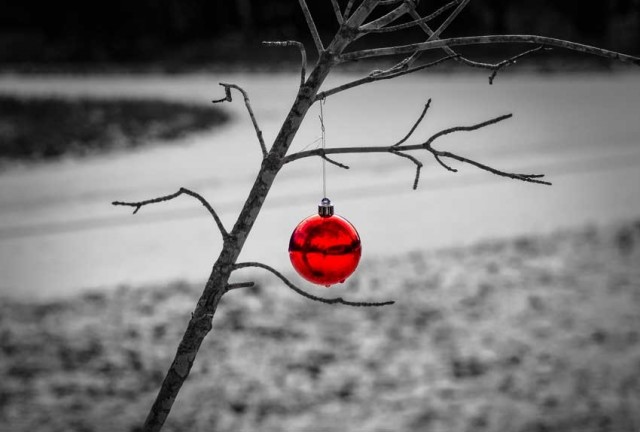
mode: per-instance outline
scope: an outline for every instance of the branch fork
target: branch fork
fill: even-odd
[[[448,171],[455,173],[459,171],[444,162],[445,158],[456,160],[476,167],[499,176],[532,183],[551,185],[551,183],[543,180],[544,174],[529,174],[515,173],[499,170],[490,166],[448,151],[441,151],[433,148],[433,143],[439,138],[456,132],[473,131],[501,122],[512,117],[512,114],[502,115],[483,122],[468,126],[458,126],[445,129],[434,134],[421,144],[403,144],[410,138],[424,118],[431,104],[430,99],[423,109],[418,119],[413,125],[408,133],[399,141],[393,145],[385,146],[354,147],[331,148],[302,151],[285,157],[284,164],[308,157],[317,156],[325,158],[330,154],[390,153],[410,160],[416,167],[416,171],[413,184],[413,189],[417,189],[421,169],[424,165],[416,158],[406,152],[421,150],[425,150],[431,153],[437,162]]]

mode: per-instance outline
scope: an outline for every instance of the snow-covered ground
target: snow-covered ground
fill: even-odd
[[[390,155],[336,157],[352,167],[347,171],[328,165],[328,193],[338,212],[355,224],[363,240],[363,261],[415,249],[429,249],[472,242],[480,239],[541,232],[588,223],[601,223],[640,216],[640,74],[536,75],[504,73],[489,87],[485,75],[423,75],[376,83],[330,97],[324,106],[328,146],[381,145],[395,142],[407,132],[429,97],[433,105],[414,137],[416,143],[445,127],[471,124],[513,111],[515,118],[479,131],[449,135],[436,145],[509,171],[547,173],[552,188],[500,178],[463,165],[457,174],[445,171],[427,154],[415,154],[425,162],[419,190],[411,191],[414,168],[410,161]],[[247,195],[260,162],[260,151],[240,97],[222,106],[233,114],[232,121],[221,128],[166,145],[84,159],[9,168],[0,173],[0,295],[28,298],[68,295],[90,287],[111,287],[121,284],[143,284],[178,279],[204,281],[222,243],[214,225],[201,205],[188,197],[146,208],[133,217],[128,209],[109,205],[113,200],[141,200],[174,192],[181,186],[192,188],[208,198],[229,228]],[[160,97],[205,104],[223,95],[217,81],[233,82],[246,88],[267,142],[274,138],[296,92],[297,74],[233,74],[162,76],[0,76],[1,93]],[[321,195],[321,164],[319,159],[305,159],[283,169],[240,258],[288,268],[287,247],[290,233],[300,219],[314,212]],[[320,131],[316,113],[310,113],[290,151],[316,146]],[[337,74],[325,87],[352,79],[355,75]]]

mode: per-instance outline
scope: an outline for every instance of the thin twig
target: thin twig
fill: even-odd
[[[463,46],[483,44],[518,43],[522,43],[548,45],[599,56],[616,60],[636,65],[640,65],[640,58],[619,53],[591,46],[554,38],[532,35],[488,35],[484,36],[476,36],[434,40],[425,42],[400,46],[371,49],[353,52],[341,55],[338,60],[341,62],[360,60],[366,58],[378,57],[426,51],[445,47],[446,46]]]
[[[251,267],[255,267],[264,269],[272,273],[285,283],[285,285],[303,297],[326,304],[341,304],[356,307],[379,307],[394,304],[394,301],[378,302],[357,302],[347,301],[340,297],[327,299],[322,297],[315,296],[306,292],[299,288],[291,282],[283,275],[273,268],[265,264],[257,262],[247,262],[245,263],[238,263],[233,266],[234,270]]]
[[[541,45],[541,46],[528,50],[516,55],[502,61],[496,64],[491,66],[492,72],[488,79],[490,85],[492,85],[496,76],[501,69],[505,67],[509,66],[517,62],[521,58],[539,51],[545,49],[545,45]]]
[[[458,171],[457,169],[453,168],[442,161],[442,160],[439,153],[437,152],[432,152],[436,161],[444,168],[449,171],[452,172],[457,173]]]
[[[345,169],[350,169],[350,167],[346,165],[336,161],[330,158],[324,154],[320,154],[320,157],[330,163],[340,168]]]
[[[371,29],[367,29],[367,33],[384,33],[398,31],[410,28],[421,24],[426,23],[436,18],[449,9],[454,6],[455,6],[463,0],[453,0],[435,11],[429,15],[415,20],[410,22],[393,26]]]
[[[344,21],[342,14],[340,10],[340,7],[337,1],[338,0],[331,0],[331,1],[334,11],[337,21],[339,25],[342,25]]]
[[[448,128],[438,132],[433,135],[425,142],[421,145],[427,148],[431,147],[432,143],[437,139],[443,136],[453,133],[463,131],[473,131],[492,125],[513,117],[513,114],[505,114],[492,119],[479,123],[469,126],[459,126]]]
[[[423,165],[418,159],[408,154],[400,152],[397,148],[393,147],[389,151],[394,154],[401,157],[406,158],[412,161],[416,166],[416,171],[414,180],[413,185],[413,189],[416,190],[417,188],[420,176],[420,172]]]
[[[216,212],[206,199],[197,193],[182,187],[176,193],[143,201],[135,202],[130,202],[116,201],[112,202],[112,205],[117,206],[125,206],[134,207],[133,214],[136,214],[143,206],[168,201],[173,199],[183,194],[191,196],[199,200],[203,206],[207,209],[215,221],[218,228],[224,239],[228,239],[229,235],[222,222]]]
[[[229,283],[226,288],[227,291],[233,290],[235,289],[250,288],[255,286],[255,282],[241,282],[239,283]]]
[[[346,20],[349,16],[355,0],[349,0],[345,9],[344,14],[344,19]]]
[[[298,0],[303,13],[316,47],[318,53],[322,53],[324,51],[324,47],[312,16],[305,0]]]
[[[431,103],[431,99],[428,99],[428,102],[426,103],[424,108],[419,117],[405,137],[403,138],[395,144],[394,143],[393,147],[396,147],[402,144],[408,140],[421,122],[424,118],[429,108]]]
[[[372,82],[391,79],[436,66],[449,60],[457,58],[457,54],[456,56],[450,56],[439,59],[433,62],[412,68],[402,70],[386,71],[374,71],[368,76],[339,86],[320,93],[316,96],[316,100],[322,100],[322,99],[337,93],[365,84]]]
[[[496,169],[486,165],[449,152],[436,151],[430,148],[430,151],[440,157],[446,157],[470,164],[497,175],[514,179],[526,182],[548,185],[552,183],[545,181],[539,179],[545,176],[542,174],[528,174],[510,173]]]
[[[267,151],[262,132],[259,127],[250,103],[248,95],[246,91],[237,85],[233,84],[223,83],[218,83],[225,88],[225,97],[221,99],[211,101],[214,103],[218,103],[226,101],[230,102],[232,101],[231,88],[235,89],[241,92],[243,96],[246,107],[258,138],[261,149],[262,150],[263,158],[266,158],[268,152]]]
[[[303,44],[298,41],[288,40],[286,41],[263,41],[262,44],[268,47],[285,47],[294,46],[298,48],[300,52],[301,56],[301,77],[300,84],[301,88],[304,85],[306,77],[306,69],[307,59],[306,50]]]
[[[442,158],[449,158],[473,165],[479,168],[497,175],[523,181],[547,185],[551,185],[551,183],[540,179],[545,176],[541,174],[525,174],[513,173],[502,171],[469,159],[450,152],[446,152],[437,150],[432,147],[433,142],[443,136],[453,133],[463,131],[472,131],[492,125],[512,117],[512,114],[504,115],[476,124],[469,126],[459,126],[446,129],[436,133],[423,143],[409,145],[393,146],[348,147],[320,149],[298,152],[284,158],[283,164],[289,163],[303,158],[315,156],[322,156],[322,154],[348,154],[371,153],[392,153],[398,155],[398,151],[404,154],[409,151],[422,150],[426,150],[432,153],[437,162],[449,171],[457,172],[457,170],[449,166],[442,161]]]

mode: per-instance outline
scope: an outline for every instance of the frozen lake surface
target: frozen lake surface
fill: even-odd
[[[456,165],[460,173],[445,172],[428,154],[413,153],[425,163],[418,191],[411,190],[415,168],[408,160],[386,154],[335,157],[352,167],[348,172],[328,164],[328,193],[338,212],[357,226],[363,241],[363,260],[416,249],[430,249],[473,242],[483,239],[544,232],[587,223],[603,223],[640,216],[640,74],[550,75],[501,74],[493,86],[487,85],[485,75],[444,74],[413,76],[371,84],[330,97],[325,104],[327,146],[388,145],[405,135],[429,97],[433,105],[411,142],[421,142],[444,127],[473,124],[512,111],[515,118],[476,132],[448,135],[435,145],[504,170],[546,174],[554,186],[548,187],[496,177],[470,166]],[[205,280],[221,245],[220,235],[200,203],[188,197],[147,207],[133,217],[129,209],[109,205],[113,200],[141,200],[172,193],[183,185],[205,195],[230,229],[252,184],[260,162],[260,149],[240,98],[221,106],[232,114],[232,121],[212,132],[195,135],[174,144],[81,159],[12,167],[0,172],[0,294],[29,299],[66,295],[88,288],[160,282],[177,279]],[[158,97],[207,104],[223,95],[218,81],[235,83],[247,89],[267,143],[273,140],[294,97],[298,83],[296,74],[230,74],[163,76],[1,76],[1,93],[147,97]],[[314,212],[321,195],[321,161],[311,157],[286,166],[279,176],[242,254],[241,260],[259,260],[285,270],[289,269],[287,249],[290,232],[301,219]],[[314,106],[292,146],[291,152],[315,147],[320,130]],[[336,74],[325,87],[354,79],[354,75]]]

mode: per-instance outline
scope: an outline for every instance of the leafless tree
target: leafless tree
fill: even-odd
[[[327,46],[321,38],[305,0],[298,0],[319,57],[307,78],[307,58],[304,45],[296,41],[264,42],[268,47],[294,47],[301,54],[300,82],[298,92],[276,138],[270,147],[266,145],[246,92],[236,84],[221,83],[225,96],[212,102],[231,102],[234,91],[241,94],[255,130],[263,158],[252,188],[232,229],[228,231],[214,209],[205,198],[193,191],[183,188],[172,194],[139,202],[113,202],[113,204],[133,207],[135,213],[147,205],[171,200],[185,194],[195,198],[209,211],[223,238],[223,245],[160,389],[143,427],[143,431],[157,431],[161,429],[184,382],[188,376],[202,342],[212,327],[212,320],[222,296],[232,290],[253,286],[253,282],[229,283],[230,274],[249,267],[261,268],[277,276],[285,285],[306,298],[324,303],[371,307],[387,305],[394,302],[359,302],[336,298],[323,298],[305,292],[272,267],[258,262],[236,263],[237,259],[279,171],[287,164],[306,157],[319,157],[342,168],[349,167],[331,158],[344,153],[384,153],[405,158],[415,165],[414,189],[417,188],[422,162],[409,152],[426,151],[447,171],[457,172],[450,164],[451,160],[470,165],[497,175],[527,182],[549,185],[542,174],[515,173],[498,169],[449,151],[437,149],[434,145],[441,136],[463,131],[473,131],[508,119],[511,115],[505,115],[472,125],[455,127],[440,131],[427,139],[413,144],[407,144],[416,128],[424,118],[430,106],[429,100],[407,134],[396,143],[371,147],[323,148],[287,154],[293,139],[310,107],[330,96],[364,84],[390,79],[422,70],[444,62],[455,61],[463,65],[487,70],[491,82],[500,70],[535,52],[553,47],[605,57],[625,63],[640,65],[640,59],[619,53],[554,38],[530,35],[490,35],[446,38],[440,37],[471,0],[455,0],[423,17],[417,11],[417,0],[345,0],[342,5],[336,0],[326,1],[324,6],[333,8],[339,28]],[[402,55],[404,59],[386,70],[375,70],[363,78],[321,91],[321,86],[334,67],[352,61]],[[353,42],[369,34],[401,31],[410,28],[420,28],[425,34],[424,42],[354,51],[347,50]],[[483,44],[514,44],[535,44],[534,48],[495,63],[485,63],[460,55],[453,47]],[[419,62],[422,53],[441,49],[445,54],[440,60],[424,64]],[[431,27],[431,20],[448,14],[438,27]],[[404,23],[392,25],[401,18]]]

